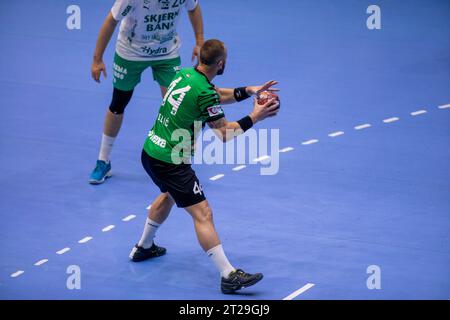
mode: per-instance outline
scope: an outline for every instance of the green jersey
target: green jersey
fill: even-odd
[[[144,145],[144,149],[149,156],[165,162],[178,164],[182,161],[189,159],[194,145],[196,133],[203,127],[206,122],[215,121],[225,116],[223,110],[220,104],[220,98],[213,84],[209,82],[206,76],[194,68],[186,68],[179,71],[175,76],[168,88],[159,111],[157,118],[153,127],[150,131]]]

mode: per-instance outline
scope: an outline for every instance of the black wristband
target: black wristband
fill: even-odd
[[[253,122],[250,116],[246,116],[236,122],[240,125],[241,128],[244,132],[251,128],[253,126]]]
[[[250,97],[250,96],[246,91],[246,87],[239,87],[234,89],[234,97],[237,102],[239,102],[246,99]]]

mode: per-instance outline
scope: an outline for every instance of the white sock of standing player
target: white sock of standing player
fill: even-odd
[[[210,249],[206,252],[216,266],[220,273],[222,277],[227,279],[229,277],[230,273],[236,270],[230,263],[225,254],[223,248],[221,244],[218,245]]]
[[[138,243],[138,246],[142,247],[146,249],[150,248],[153,244],[153,240],[155,236],[157,230],[161,224],[158,223],[151,219],[147,217],[143,232],[141,238]]]

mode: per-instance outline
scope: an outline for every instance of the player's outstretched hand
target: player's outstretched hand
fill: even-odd
[[[253,123],[255,123],[259,121],[266,119],[265,118],[274,116],[278,113],[279,109],[280,103],[277,97],[273,97],[263,104],[259,104],[256,98],[254,100],[254,107],[252,113],[251,112],[250,116],[252,119]]]
[[[257,95],[261,92],[266,91],[275,92],[280,90],[276,88],[273,88],[274,85],[278,84],[278,82],[274,80],[272,80],[267,82],[262,85],[258,86],[248,86],[247,89],[247,93],[251,95]]]
[[[97,61],[95,60],[94,60],[91,67],[91,73],[92,77],[96,82],[100,82],[100,76],[102,72],[104,76],[106,79],[107,74],[106,73],[106,69],[105,65],[102,60]]]

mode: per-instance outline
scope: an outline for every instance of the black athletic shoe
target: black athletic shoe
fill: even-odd
[[[221,289],[222,293],[227,294],[233,293],[238,290],[242,288],[248,287],[253,285],[260,281],[263,277],[262,273],[251,274],[247,273],[240,269],[238,269],[230,273],[228,280],[222,277],[221,282]]]
[[[143,261],[149,259],[149,258],[158,257],[163,255],[166,253],[166,249],[158,246],[153,243],[153,244],[150,248],[146,249],[142,247],[141,247],[136,244],[132,250],[129,256],[132,261],[137,262]]]

